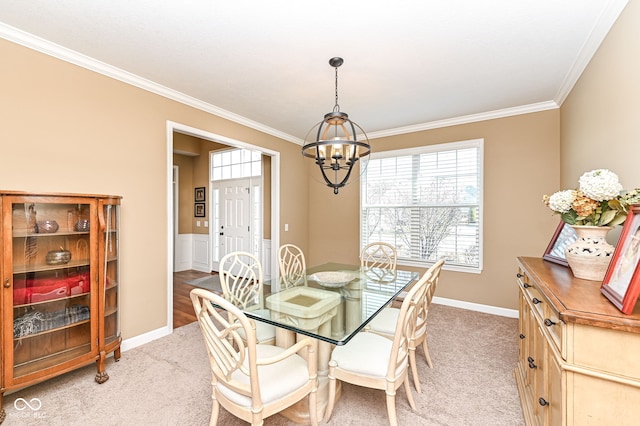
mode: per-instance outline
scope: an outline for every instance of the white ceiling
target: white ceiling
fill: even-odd
[[[232,119],[295,142],[303,140],[308,130],[334,107],[334,70],[328,63],[329,58],[340,55],[346,61],[339,69],[339,106],[373,138],[393,134],[559,107],[628,1],[624,0],[489,0],[406,1],[354,0],[331,2],[288,0],[237,0],[231,1],[197,0],[121,0],[99,1],[73,0],[0,0],[0,36]]]

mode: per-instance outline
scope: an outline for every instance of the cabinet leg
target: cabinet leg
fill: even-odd
[[[95,377],[95,381],[100,384],[105,382],[110,378],[106,372],[105,364],[106,354],[104,351],[101,351],[97,360],[96,359],[97,367],[97,373]]]
[[[119,345],[115,350],[114,353],[114,358],[115,362],[118,362],[120,360],[121,354],[121,350]]]

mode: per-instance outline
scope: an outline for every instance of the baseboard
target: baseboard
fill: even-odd
[[[509,309],[492,306],[456,300],[438,297],[433,297],[433,303],[464,309],[512,318],[518,318],[519,315],[518,310]]]
[[[169,327],[164,327],[124,340],[121,345],[121,350],[123,352],[136,347],[141,346],[152,341],[166,336],[172,334],[173,329]]]

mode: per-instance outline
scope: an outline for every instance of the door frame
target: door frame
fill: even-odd
[[[221,143],[232,147],[241,148],[260,152],[271,157],[271,243],[273,247],[280,247],[280,233],[280,152],[237,140],[179,123],[167,120],[166,125],[166,155],[167,159],[166,172],[166,180],[167,184],[166,197],[167,226],[166,230],[167,240],[167,253],[166,257],[167,269],[167,281],[166,285],[167,295],[167,327],[169,333],[173,333],[173,276],[174,262],[173,253],[175,241],[174,242],[173,228],[175,220],[173,206],[173,133],[177,132],[213,142]],[[272,250],[271,259],[272,280],[278,280],[279,271],[277,261],[277,250]]]

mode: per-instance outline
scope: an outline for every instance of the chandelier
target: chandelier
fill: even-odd
[[[302,150],[303,156],[315,159],[315,162],[319,167],[326,185],[333,188],[334,194],[338,194],[340,188],[345,186],[352,172],[353,168],[360,158],[370,154],[371,148],[365,132],[359,125],[349,119],[348,115],[340,110],[338,102],[338,68],[345,62],[339,56],[329,59],[329,64],[335,68],[335,103],[333,111],[324,115],[324,119],[312,127],[305,138]],[[361,135],[361,141],[357,139],[356,128]],[[308,140],[315,133],[315,140]]]

